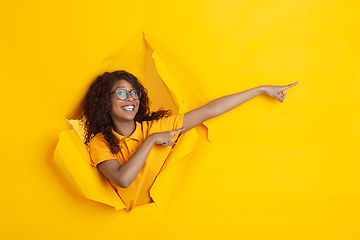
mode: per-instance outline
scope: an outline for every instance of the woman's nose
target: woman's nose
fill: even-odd
[[[132,96],[129,94],[128,94],[127,98],[124,100],[129,101],[133,101],[134,100]]]

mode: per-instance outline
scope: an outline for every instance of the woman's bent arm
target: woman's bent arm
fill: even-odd
[[[106,177],[112,182],[118,186],[124,188],[128,187],[137,177],[147,158],[154,144],[160,144],[165,146],[169,146],[174,144],[172,138],[172,136],[178,133],[184,129],[177,129],[179,130],[150,134],[144,141],[136,152],[129,158],[127,162],[122,165],[115,159],[107,160],[97,165],[99,169],[103,174]]]

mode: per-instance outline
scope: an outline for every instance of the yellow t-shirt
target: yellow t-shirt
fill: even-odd
[[[113,131],[115,135],[119,140],[121,151],[115,155],[113,155],[110,150],[107,142],[102,134],[98,133],[89,143],[89,148],[92,162],[95,167],[100,163],[114,158],[118,159],[119,163],[122,165],[135,153],[147,136],[153,133],[175,130],[182,127],[184,115],[173,115],[154,121],[145,121],[141,123],[136,122],[136,128],[132,135],[127,138]],[[136,206],[153,202],[149,192],[153,184],[172,148],[171,146],[165,147],[161,145],[154,145],[145,163],[135,181],[126,188],[121,188],[110,182],[116,190],[122,200],[129,211]],[[173,138],[176,139],[178,134]]]

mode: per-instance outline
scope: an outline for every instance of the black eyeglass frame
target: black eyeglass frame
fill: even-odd
[[[141,97],[142,93],[141,91],[137,89],[133,89],[129,91],[126,89],[116,89],[116,90],[110,93],[111,94],[116,93],[117,98],[120,100],[126,100],[128,97],[130,92],[130,95],[134,100],[139,100]],[[126,97],[123,99],[120,98],[118,94],[119,91],[126,91]],[[138,95],[138,98],[135,98],[131,93],[134,92]]]

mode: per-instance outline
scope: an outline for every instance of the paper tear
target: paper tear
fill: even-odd
[[[58,144],[55,151],[54,160],[71,184],[80,194],[89,199],[107,204],[112,206],[117,210],[127,208],[121,198],[121,192],[117,193],[110,183],[97,169],[92,166],[89,153],[84,143],[84,130],[80,120],[72,119],[66,119],[72,125],[74,130],[66,131],[60,134]],[[183,158],[193,150],[199,136],[194,128],[180,137],[179,141],[173,149],[166,154],[150,153],[148,159],[150,159],[154,156],[161,156],[165,161],[163,166],[157,176]],[[176,88],[176,81],[154,50],[153,55],[155,64],[162,79],[168,89],[171,96],[177,107],[181,111],[189,111],[189,107],[180,93]],[[156,191],[152,191],[153,186],[149,189],[152,199],[155,201],[161,197]],[[134,209],[132,205],[129,210]],[[208,140],[210,140],[208,130]],[[155,205],[159,206],[158,201]],[[207,130],[209,128],[204,124]]]
[[[96,169],[98,168],[91,167],[91,163],[90,156],[85,146],[74,130],[70,130],[61,133],[59,136],[59,141],[55,150],[54,161],[77,192],[87,198],[95,201],[104,203],[112,206],[117,210],[126,208],[121,199],[105,177]]]

